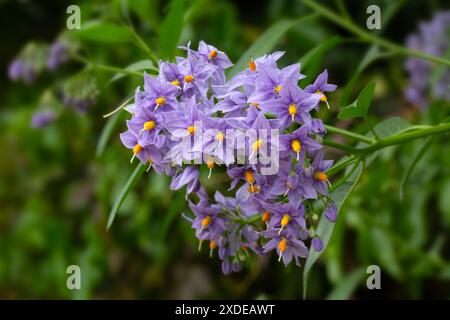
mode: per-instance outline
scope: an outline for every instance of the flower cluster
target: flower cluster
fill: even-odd
[[[60,66],[70,60],[71,54],[77,50],[78,44],[69,41],[63,37],[60,37],[51,44],[37,43],[32,42],[27,44],[9,65],[8,72],[9,78],[14,81],[22,81],[26,84],[30,85],[37,79],[39,75],[46,70],[53,72],[57,70]],[[67,79],[62,83],[58,92],[61,100],[66,107],[72,108],[81,114],[85,113],[89,106],[95,103],[98,92],[97,85],[94,78],[85,70]],[[58,116],[56,111],[48,108],[50,107],[45,105],[45,109],[41,108],[32,115],[31,126],[35,128],[41,128],[46,126],[53,122]]]
[[[132,153],[131,161],[137,159],[160,174],[172,176],[170,187],[174,191],[186,186],[186,195],[194,217],[185,216],[192,224],[201,247],[206,241],[212,254],[217,247],[224,274],[240,270],[250,250],[261,256],[275,250],[280,260],[287,264],[294,260],[298,265],[301,258],[308,257],[308,243],[316,250],[322,250],[322,241],[316,231],[318,216],[312,202],[317,199],[323,200],[325,217],[334,222],[336,218],[336,209],[328,196],[329,182],[326,171],[332,164],[332,160],[324,160],[321,141],[325,131],[322,121],[312,117],[313,111],[328,105],[326,93],[334,91],[337,86],[327,83],[327,70],[320,74],[314,82],[302,89],[297,83],[304,77],[300,72],[300,64],[295,64],[280,69],[277,64],[283,53],[277,52],[250,60],[247,69],[227,80],[225,70],[233,65],[225,53],[202,41],[197,50],[182,46],[187,53],[186,57],[176,57],[176,63],[160,61],[158,77],[144,76],[144,87],[136,89],[134,102],[125,108],[133,115],[127,122],[127,131],[121,134],[121,141]],[[235,190],[235,196],[228,197],[216,190],[212,204],[199,179],[202,163],[209,171],[208,179],[212,179],[221,166],[231,180],[229,191]]]
[[[421,107],[425,108],[428,104],[427,96],[430,95],[435,98],[438,98],[450,101],[450,91],[448,90],[450,83],[450,70],[447,68],[439,69],[431,62],[426,60],[414,58],[410,58],[406,60],[405,68],[409,74],[410,80],[409,86],[405,89],[405,96],[408,101]],[[430,22],[421,23],[419,27],[419,32],[411,35],[407,39],[407,46],[412,49],[420,51],[436,56],[443,56],[449,53],[450,48],[448,39],[450,30],[450,11],[441,11],[436,13]],[[431,78],[431,81],[426,80]]]

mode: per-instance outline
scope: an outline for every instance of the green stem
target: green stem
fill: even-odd
[[[450,123],[445,123],[443,124],[437,125],[430,128],[418,130],[410,132],[406,132],[401,134],[397,134],[380,140],[376,143],[370,146],[363,148],[357,150],[362,154],[366,155],[374,152],[380,149],[390,146],[399,144],[413,140],[424,137],[438,134],[448,132],[450,131]]]
[[[329,147],[339,150],[343,151],[350,154],[360,154],[360,149],[355,148],[344,144],[337,143],[331,140],[325,139],[323,139],[323,144]]]
[[[78,55],[73,55],[73,58],[93,68],[113,73],[119,73],[123,74],[136,76],[143,77],[143,73],[142,73],[135,71],[123,69],[111,66],[100,64],[94,63],[83,57]]]
[[[329,125],[325,125],[325,128],[328,132],[337,134],[350,138],[360,141],[370,144],[374,143],[373,139],[372,139],[360,134],[354,133],[350,131],[340,128]]]
[[[435,62],[450,66],[450,61],[446,59],[427,54],[419,51],[410,49],[396,44],[367,32],[363,30],[356,25],[352,22],[341,17],[325,7],[312,0],[302,0],[305,4],[326,18],[335,23],[366,41],[376,44],[389,50],[396,53],[407,56],[410,56]]]
[[[128,27],[128,28],[132,34],[137,43],[138,46],[145,52],[146,52],[150,59],[154,64],[156,66],[158,66],[158,60],[156,56],[150,48],[145,42],[136,32],[133,27]]]
[[[357,160],[354,156],[350,156],[347,160],[342,161],[336,164],[332,167],[327,170],[326,173],[328,177],[330,177],[334,175],[341,170],[345,168],[349,165],[353,163]]]
[[[364,118],[364,120],[368,128],[373,135],[378,142],[380,139],[380,138],[370,123],[370,122],[367,117],[366,115]]]
[[[360,163],[360,161],[359,161],[355,163],[354,163],[353,167],[349,170],[350,171],[343,176],[345,177],[343,177],[335,183],[330,186],[329,191],[330,193],[339,188],[342,184],[346,182],[348,178],[352,175]]]

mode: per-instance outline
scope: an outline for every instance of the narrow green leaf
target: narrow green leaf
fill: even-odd
[[[126,28],[110,23],[106,22],[94,21],[90,21],[82,26],[82,28],[73,32],[72,34],[82,40],[98,42],[111,43],[118,43],[129,42],[132,38],[131,34]]]
[[[350,100],[350,96],[354,87],[363,71],[372,63],[378,59],[382,56],[382,54],[378,46],[372,45],[365,55],[362,60],[353,74],[351,78],[345,86],[342,93],[340,101],[340,105],[347,105]]]
[[[367,85],[363,89],[356,100],[350,105],[343,108],[338,115],[338,118],[342,120],[347,119],[358,117],[366,117],[375,89],[375,84],[376,83],[372,82]]]
[[[255,58],[261,56],[265,54],[270,53],[278,42],[284,35],[289,29],[298,24],[316,16],[314,15],[309,15],[296,20],[281,20],[275,23],[260,36],[247,50],[229,72],[230,76],[232,76],[245,69],[250,58]]]
[[[353,271],[342,279],[335,287],[330,294],[325,298],[328,300],[346,300],[350,298],[353,293],[358,287],[366,276],[366,270],[363,266]]]
[[[306,260],[304,269],[303,274],[303,298],[306,299],[307,291],[307,286],[309,273],[312,267],[317,260],[322,254],[325,250],[331,237],[335,224],[327,220],[323,214],[319,222],[317,229],[317,233],[321,238],[323,242],[323,249],[319,252],[311,249],[308,257]],[[353,174],[349,178],[346,182],[345,182],[337,189],[331,192],[330,196],[336,205],[338,216],[340,216],[341,210],[347,199],[355,187],[358,182],[363,170],[363,165],[364,164],[360,163]]]
[[[107,229],[110,228],[119,209],[128,194],[145,171],[146,167],[141,161],[139,163],[131,175],[115,200],[112,210],[110,212],[107,223]]]
[[[437,140],[438,136],[432,136],[426,139],[426,140],[421,147],[408,166],[407,170],[406,170],[401,182],[400,189],[400,199],[402,200],[403,198],[405,185],[406,185],[409,179],[417,164],[423,157],[427,152],[436,140]]]
[[[121,114],[117,113],[113,115],[108,119],[106,124],[103,128],[98,141],[96,151],[96,157],[99,158],[103,153],[116,125],[117,125],[120,115]]]
[[[132,71],[140,71],[145,70],[158,71],[157,69],[154,65],[152,61],[148,60],[142,60],[131,64],[125,68],[125,70]],[[126,74],[121,73],[117,73],[119,74],[114,75],[108,83],[108,84],[122,78],[126,76]]]
[[[184,0],[172,0],[170,4],[170,9],[168,14],[164,20],[161,26],[159,38],[159,41],[161,53],[162,56],[167,58],[172,57],[177,46],[181,35],[184,22]]]
[[[338,36],[334,36],[329,38],[315,47],[309,51],[300,59],[300,63],[302,68],[302,72],[306,75],[307,78],[311,77],[310,70],[314,69],[316,65],[318,65],[324,54],[329,50],[339,44],[343,42],[342,38]]]

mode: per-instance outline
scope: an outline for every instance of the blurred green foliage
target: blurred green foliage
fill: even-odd
[[[63,66],[55,73],[44,73],[30,86],[10,82],[6,77],[7,65],[28,40],[50,42],[65,28],[67,2],[42,1],[38,2],[2,1],[0,17],[3,26],[0,39],[2,71],[1,76],[0,147],[0,299],[63,298],[76,299],[101,298],[301,298],[301,270],[292,265],[286,268],[269,257],[251,259],[241,273],[230,276],[221,275],[219,259],[210,259],[205,250],[199,254],[193,232],[180,213],[188,212],[184,192],[168,192],[168,179],[151,173],[144,176],[124,201],[110,230],[106,230],[108,212],[134,168],[129,163],[129,155],[121,146],[117,133],[124,130],[125,113],[118,113],[107,120],[101,117],[130,97],[142,80],[134,76],[119,76],[100,70],[93,70],[101,91],[98,101],[84,116],[62,106],[55,97],[51,106],[61,113],[56,122],[43,129],[30,129],[30,118],[49,94],[53,96],[62,83],[81,69],[81,63],[73,62]],[[176,45],[170,38],[175,28],[182,28],[180,44],[204,40],[224,50],[235,63],[251,45],[257,41],[258,46],[253,53],[259,55],[268,50],[286,50],[281,64],[295,63],[302,58],[307,65],[306,74],[311,77],[327,67],[332,82],[340,88],[330,99],[331,111],[320,111],[325,122],[366,134],[365,124],[357,120],[336,121],[340,108],[348,104],[367,83],[375,81],[377,86],[368,119],[375,123],[389,116],[401,115],[414,124],[437,124],[449,115],[450,104],[436,100],[424,114],[407,104],[401,94],[407,80],[402,67],[403,57],[381,58],[376,50],[356,41],[344,31],[317,17],[299,20],[311,12],[298,1],[290,0],[274,1],[175,0],[170,7],[165,1],[116,1],[80,1],[83,28],[78,35],[84,54],[97,63],[125,68],[140,60],[145,63],[128,69],[134,71],[152,67],[148,52],[134,42],[132,32],[123,25],[131,22],[136,31],[154,52],[170,55]],[[363,175],[360,185],[349,200],[336,224],[329,246],[311,272],[308,298],[450,298],[450,278],[449,245],[450,215],[450,148],[447,135],[436,139],[416,166],[405,186],[402,200],[400,194],[403,174],[424,144],[424,139],[383,150]],[[435,10],[444,8],[445,1],[417,1],[400,4],[389,25],[382,28],[382,35],[399,43]],[[370,291],[365,287],[366,267],[373,264],[381,265],[382,273],[382,291]],[[82,289],[70,291],[66,286],[66,267],[72,264],[80,265],[82,273]],[[364,27],[368,1],[350,1],[346,8],[354,20]],[[218,186],[225,190],[227,182],[225,175],[216,174],[215,181],[204,181],[210,191]],[[338,8],[344,2],[337,0],[323,3]],[[390,1],[375,1],[384,11]],[[338,159],[341,154],[330,151],[329,156]],[[163,20],[168,13],[172,21]],[[182,13],[183,21],[176,17]]]

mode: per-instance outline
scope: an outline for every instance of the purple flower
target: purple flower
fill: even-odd
[[[54,121],[56,117],[53,111],[47,110],[49,111],[39,111],[34,113],[31,122],[31,127],[36,128],[40,128],[44,127],[48,125]]]
[[[307,127],[311,127],[311,117],[309,112],[315,107],[320,99],[320,95],[308,93],[302,90],[294,83],[287,82],[281,89],[279,98],[261,103],[261,107],[266,112],[274,113],[283,123],[284,127],[288,127],[291,123],[296,122],[306,125]]]
[[[202,240],[208,239],[209,240],[217,240],[222,233],[225,229],[225,220],[219,216],[220,210],[216,207],[214,207],[204,203],[200,203],[196,205],[190,202],[189,206],[196,216],[192,222],[192,226],[196,231],[196,237]]]
[[[317,142],[313,139],[308,136],[308,129],[306,126],[302,126],[291,134],[285,135],[280,136],[280,143],[284,146],[285,150],[288,150],[296,155],[296,159],[299,160],[301,154],[303,155],[305,151],[309,151],[307,152],[318,150],[322,148],[322,145]]]
[[[197,167],[193,166],[187,166],[187,167],[178,171],[173,177],[170,186],[170,190],[176,190],[180,189],[185,186],[187,186],[186,192],[186,196],[191,193],[195,192],[200,188],[199,179],[199,172]]]
[[[307,174],[310,175],[313,180],[313,186],[318,193],[326,195],[328,194],[328,187],[330,184],[326,171],[328,169],[332,166],[333,162],[332,160],[323,160],[324,155],[322,151],[317,152],[313,161],[310,168],[306,169]]]
[[[48,69],[53,70],[54,70],[59,66],[64,63],[69,59],[68,48],[64,43],[57,41],[51,45],[49,55],[47,59],[47,65]]]
[[[305,209],[302,204],[299,208],[297,208],[289,204],[282,204],[276,203],[269,207],[269,210],[271,217],[268,223],[268,228],[278,230],[279,235],[284,229],[289,234],[294,237],[299,237],[301,231],[306,231],[305,213]]]
[[[324,213],[326,218],[331,222],[335,222],[337,218],[337,209],[335,205],[334,204],[330,204],[325,210]]]
[[[312,246],[314,249],[314,250],[318,252],[322,250],[324,245],[323,246],[323,241],[317,236],[313,238],[311,242]]]
[[[300,240],[286,234],[278,234],[278,231],[274,230],[269,230],[264,232],[263,231],[264,236],[271,239],[263,247],[264,253],[267,253],[275,249],[279,257],[278,261],[283,260],[284,264],[287,265],[294,259],[297,265],[300,266],[300,262],[299,258],[306,258],[308,255],[308,250],[304,243]]]
[[[336,85],[327,83],[328,78],[328,74],[327,69],[320,74],[319,75],[313,84],[309,85],[305,88],[305,92],[311,93],[315,93],[319,95],[321,101],[325,102],[328,108],[329,108],[329,106],[325,92],[334,92],[337,86]]]
[[[179,88],[165,81],[158,78],[154,78],[144,73],[144,93],[140,101],[140,107],[147,108],[152,111],[156,111],[159,110],[164,112],[176,109],[178,106],[178,102],[176,97],[179,91]]]
[[[27,84],[31,84],[36,78],[37,74],[30,64],[19,58],[17,58],[13,60],[9,66],[8,71],[8,75],[11,80],[16,81],[21,79]]]

